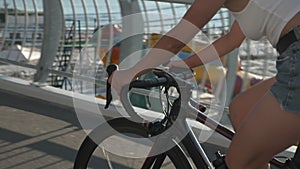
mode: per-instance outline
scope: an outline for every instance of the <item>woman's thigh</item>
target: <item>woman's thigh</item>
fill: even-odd
[[[247,169],[260,168],[265,165],[271,160],[273,156],[280,152],[284,150],[300,139],[300,115],[295,113],[289,112],[281,109],[280,103],[276,100],[270,92],[267,92],[258,102],[251,111],[245,118],[238,129],[233,139],[226,157],[227,162],[230,168],[234,169],[239,168]]]
[[[259,83],[240,94],[233,99],[229,106],[231,122],[232,122],[234,129],[237,129],[239,125],[244,118],[246,116],[248,112],[250,112],[253,107],[263,96],[269,89],[272,84],[276,81],[274,77],[267,80],[265,80]]]

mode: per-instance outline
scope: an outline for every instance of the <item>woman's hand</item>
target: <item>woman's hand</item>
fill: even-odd
[[[125,70],[117,70],[113,72],[113,73],[108,80],[108,83],[110,83],[113,89],[116,90],[116,91],[119,95],[123,86],[128,84],[133,80],[136,78],[135,73],[130,70],[131,69],[127,69]]]

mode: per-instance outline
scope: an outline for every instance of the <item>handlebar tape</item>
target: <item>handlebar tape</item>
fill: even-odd
[[[136,80],[130,83],[129,90],[132,88],[143,88],[154,87],[158,86],[165,85],[169,82],[168,81],[166,77],[161,77],[157,78],[151,79],[140,80]]]

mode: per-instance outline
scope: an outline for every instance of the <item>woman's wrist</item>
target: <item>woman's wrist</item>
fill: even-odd
[[[135,79],[140,76],[147,73],[148,72],[153,68],[138,67],[140,66],[136,65],[126,70],[128,73],[132,75],[133,79],[131,79],[131,80]]]

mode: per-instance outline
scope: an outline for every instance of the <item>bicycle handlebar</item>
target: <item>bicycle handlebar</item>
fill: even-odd
[[[153,72],[157,77],[151,79],[137,80],[132,81],[129,85],[123,86],[121,93],[122,97],[124,94],[124,88],[127,88],[126,91],[130,90],[133,88],[148,88],[162,86],[174,86],[178,87],[178,85],[181,85],[176,83],[180,82],[186,84],[188,83],[186,82],[181,82],[185,79],[188,79],[193,77],[194,73],[193,71],[189,71],[192,69],[180,68],[173,68],[169,71],[176,75],[177,79],[175,82],[175,80],[170,74],[165,72],[165,71],[158,69],[154,69]],[[106,95],[106,103],[105,108],[106,110],[109,106],[112,100],[111,88],[111,84],[108,81],[115,70],[118,70],[118,66],[114,64],[112,64],[108,66],[106,70],[108,74],[107,84]]]
[[[129,90],[131,90],[133,88],[144,88],[157,87],[159,86],[171,84],[171,78],[167,76],[160,76],[162,77],[152,78],[154,79],[136,80],[132,81],[129,85]],[[106,70],[108,74],[108,78],[106,84],[107,84],[106,93],[106,103],[105,108],[106,110],[109,106],[112,100],[111,88],[111,84],[108,81],[113,73],[114,71],[118,70],[118,66],[114,64],[112,64],[108,66]]]
[[[141,80],[136,80],[131,82],[129,86],[129,91],[132,88],[144,88],[155,87],[163,85],[165,85],[169,84],[169,82],[168,78],[164,77],[161,77],[157,78]]]

